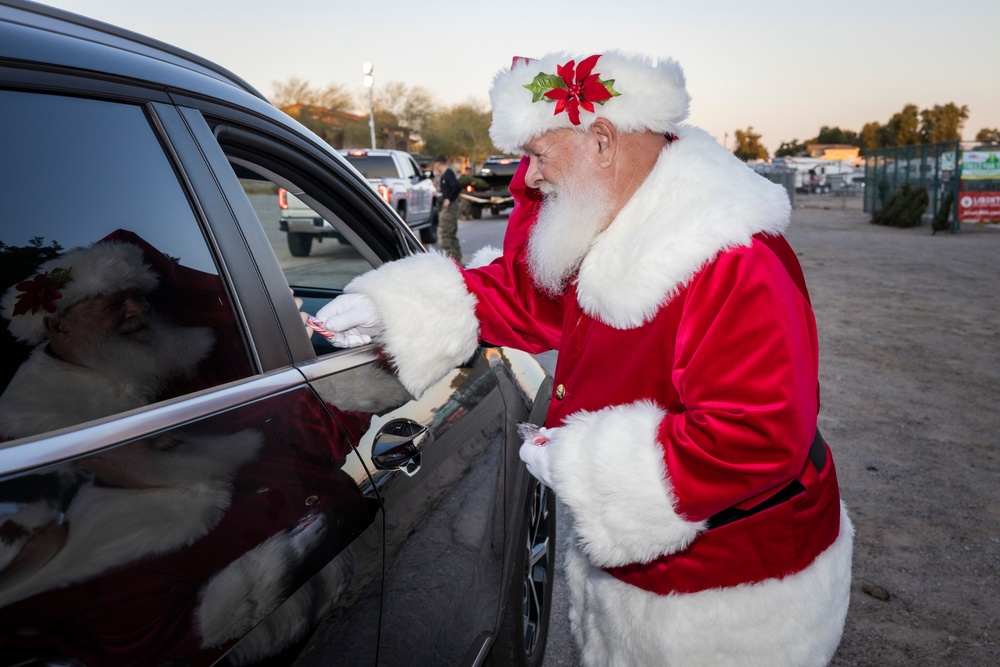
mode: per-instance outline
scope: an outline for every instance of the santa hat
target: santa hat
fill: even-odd
[[[597,117],[607,118],[621,132],[651,131],[666,134],[676,134],[678,125],[687,118],[690,98],[686,90],[683,71],[677,62],[669,58],[657,61],[642,55],[610,51],[603,54],[575,55],[564,52],[547,55],[538,59],[515,58],[512,67],[496,73],[490,93],[494,113],[489,135],[496,146],[509,153],[519,153],[529,141],[551,130],[570,128],[588,129]]]
[[[63,314],[72,306],[86,299],[133,289],[150,292],[158,285],[158,276],[144,260],[142,250],[132,243],[99,242],[88,246],[77,248],[42,264],[33,275],[9,288],[0,302],[0,312],[9,322],[8,329],[15,338],[30,344],[38,344],[46,339],[44,317]]]

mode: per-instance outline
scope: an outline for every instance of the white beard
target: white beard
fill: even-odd
[[[116,382],[133,387],[153,399],[169,382],[189,376],[209,353],[215,340],[211,329],[198,327],[180,327],[161,315],[154,314],[142,320],[130,319],[116,333],[95,335],[81,341],[76,352],[83,365]]]
[[[535,283],[546,292],[553,295],[562,294],[569,279],[575,274],[594,241],[608,224],[611,207],[611,197],[606,187],[589,171],[585,171],[581,176],[556,187],[544,183],[540,189],[546,195],[538,214],[538,219],[530,234],[527,251],[527,262]]]

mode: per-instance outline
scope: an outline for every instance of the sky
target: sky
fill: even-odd
[[[283,0],[47,0],[49,4],[136,31],[196,53],[236,73],[270,98],[277,83],[298,77],[319,89],[335,83],[347,86],[362,104],[368,94],[362,86],[362,64],[373,63],[375,83],[396,81],[426,89],[442,107],[471,101],[486,106],[492,77],[515,56],[539,56],[561,50],[591,54],[614,48],[675,59],[683,66],[692,100],[689,123],[702,127],[732,148],[735,130],[752,127],[772,154],[782,142],[815,137],[822,125],[857,131],[867,122],[884,123],[909,102],[923,109],[952,102],[970,108],[962,137],[971,140],[982,127],[1000,128],[1000,92],[995,27],[1000,21],[1000,1],[991,0],[926,3],[917,0],[831,0],[825,1],[727,0],[679,3],[661,0],[463,2],[459,0]]]

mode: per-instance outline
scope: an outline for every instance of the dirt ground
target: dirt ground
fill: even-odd
[[[842,642],[833,666],[984,666],[1000,664],[1000,453],[997,446],[1000,424],[1000,229],[963,225],[961,232],[932,235],[928,224],[911,230],[872,226],[856,201],[799,197],[788,238],[803,265],[815,309],[820,337],[822,402],[819,424],[835,456],[842,493],[856,527],[851,605]]]
[[[856,528],[851,604],[842,641],[832,667],[986,667],[1000,664],[1000,411],[1000,227],[963,226],[961,232],[932,235],[929,224],[909,230],[871,226],[859,200],[822,196],[798,196],[788,238],[803,265],[816,314],[820,337],[822,404],[818,425],[832,448],[842,492]],[[577,664],[566,618],[565,581],[558,572],[546,667],[566,667]]]

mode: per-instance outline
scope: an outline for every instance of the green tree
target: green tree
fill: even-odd
[[[489,154],[497,152],[489,137],[489,128],[491,121],[491,112],[481,104],[471,101],[453,106],[429,118],[424,131],[424,151],[430,154],[445,154],[451,157],[467,157],[475,164],[481,163]]]
[[[814,142],[818,144],[845,144],[854,146],[858,144],[859,136],[857,132],[849,130],[844,130],[838,127],[834,127],[822,126]]]
[[[945,105],[936,105],[932,108],[922,110],[920,114],[921,122],[920,133],[924,143],[931,143],[960,140],[962,128],[969,115],[969,110],[967,104],[960,107],[951,102]]]
[[[994,128],[983,128],[976,134],[975,140],[981,142],[1000,143],[1000,129]]]
[[[741,130],[737,129],[735,132],[735,140],[736,144],[733,151],[735,155],[743,161],[747,161],[755,159],[768,159],[769,155],[765,147],[760,143],[761,135],[753,131],[753,127],[749,126],[746,130]]]
[[[884,129],[885,135],[884,146],[896,146],[913,145],[922,143],[922,136],[920,132],[919,117],[919,111],[917,106],[911,103],[904,106],[902,110],[893,115],[889,120]]]
[[[884,142],[887,134],[883,126],[880,123],[872,121],[864,124],[858,138],[858,144],[862,151],[878,148],[885,146]]]
[[[793,157],[806,155],[807,151],[807,145],[804,143],[800,143],[796,138],[788,142],[782,142],[779,147],[775,152],[774,157]]]

